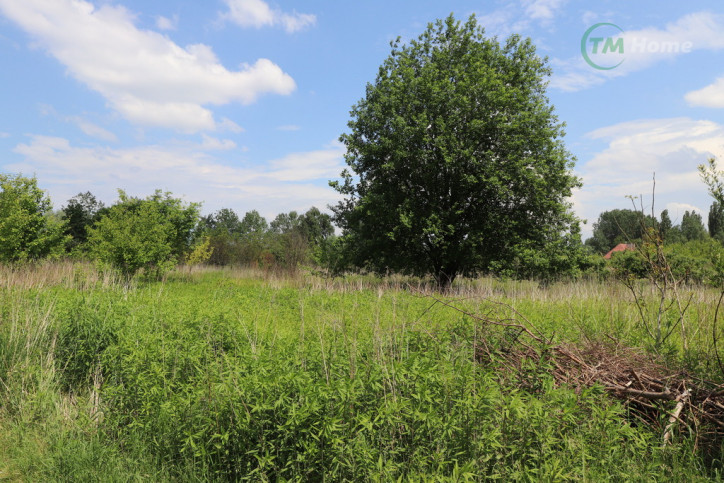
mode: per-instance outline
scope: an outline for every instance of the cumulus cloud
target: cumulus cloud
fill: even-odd
[[[576,173],[583,178],[584,187],[574,195],[574,205],[577,213],[590,222],[585,233],[590,235],[591,225],[602,211],[617,208],[631,208],[631,201],[627,200],[626,196],[642,197],[647,213],[650,208],[654,172],[656,180],[656,214],[673,203],[701,211],[697,206],[708,206],[711,202],[697,172],[697,166],[712,156],[724,157],[724,125],[704,120],[697,120],[681,118],[639,120],[626,122],[595,130],[588,134],[589,139],[606,142],[607,146],[578,168]]]
[[[279,9],[272,9],[269,4],[261,0],[224,0],[230,10],[222,14],[222,18],[229,20],[242,27],[247,28],[257,28],[276,26],[281,26],[289,33],[295,32],[316,24],[316,16],[312,14],[288,13],[284,12]]]
[[[219,162],[208,151],[219,148],[230,148],[229,142],[204,136],[202,145],[146,146],[114,149],[106,147],[80,147],[72,145],[67,139],[47,136],[32,136],[29,142],[17,145],[13,151],[24,159],[18,163],[2,166],[6,170],[13,172],[38,173],[41,185],[49,191],[57,206],[80,191],[90,190],[102,200],[109,202],[115,199],[117,188],[125,189],[132,195],[144,196],[158,189],[170,190],[177,195],[184,195],[191,201],[204,201],[204,211],[210,212],[223,207],[230,207],[241,212],[257,208],[264,216],[274,216],[279,213],[294,210],[302,211],[312,206],[323,208],[339,199],[339,195],[327,186],[327,180],[338,177],[344,165],[343,159],[344,147],[337,142],[314,151],[289,154],[281,158],[255,165],[233,166]]]
[[[551,80],[550,86],[566,91],[577,91],[602,83],[609,79],[625,76],[631,73],[645,69],[657,63],[684,55],[697,50],[717,50],[724,49],[724,36],[720,35],[724,27],[724,15],[711,14],[710,12],[697,12],[684,16],[662,28],[651,27],[635,30],[626,30],[613,38],[614,42],[623,39],[624,53],[621,57],[622,63],[612,70],[598,70],[587,64],[580,54],[568,59],[554,59],[552,63],[556,73]],[[690,93],[686,100],[693,104],[703,102],[704,97],[711,94],[712,90]],[[724,80],[713,90],[724,89]],[[724,93],[717,98],[724,103]]]
[[[182,48],[160,33],[136,28],[132,13],[122,7],[105,4],[97,8],[89,2],[81,0],[0,0],[0,12],[20,26],[43,48],[64,65],[72,76],[105,97],[111,107],[133,123],[171,128],[186,132],[216,129],[217,124],[208,105],[223,105],[231,102],[252,103],[262,94],[289,94],[296,88],[294,80],[272,61],[262,58],[251,64],[242,64],[239,70],[231,71],[222,65],[210,47],[199,43]]]

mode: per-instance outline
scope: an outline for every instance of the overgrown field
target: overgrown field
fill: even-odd
[[[324,280],[310,275],[282,278],[251,271],[199,271],[173,274],[165,282],[136,282],[129,287],[84,265],[55,264],[18,271],[0,267],[0,481],[121,481],[290,480],[295,481],[486,480],[693,481],[719,478],[721,466],[716,449],[705,456],[685,425],[676,432],[671,445],[663,446],[661,431],[630,416],[627,409],[596,386],[577,391],[556,384],[544,364],[531,364],[514,373],[475,359],[476,346],[483,340],[505,351],[506,332],[493,332],[477,321],[426,296],[397,279]],[[624,288],[597,282],[564,283],[541,287],[536,282],[463,281],[443,299],[472,313],[513,316],[513,307],[552,340],[575,344],[609,340],[648,351],[651,342]],[[711,325],[718,292],[696,288],[686,320],[688,351],[677,331],[660,350],[665,360],[714,379],[718,372],[712,358]]]

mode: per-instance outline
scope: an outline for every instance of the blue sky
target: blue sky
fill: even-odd
[[[724,156],[724,9],[720,2],[622,1],[574,1],[570,0],[349,2],[270,0],[117,0],[0,0],[0,171],[35,175],[58,209],[75,194],[89,190],[106,203],[115,201],[117,187],[142,197],[159,188],[202,204],[205,214],[227,206],[241,214],[254,208],[270,219],[278,213],[334,203],[339,197],[327,184],[345,167],[339,135],[346,131],[350,107],[360,99],[390,50],[390,40],[416,38],[429,22],[453,13],[462,20],[475,13],[488,34],[502,39],[515,32],[531,38],[554,69],[547,94],[566,126],[565,144],[577,160],[575,171],[585,184],[572,197],[576,213],[589,223],[583,227],[585,238],[601,210],[632,207],[626,195],[643,196],[645,209],[651,209],[652,175],[656,173],[656,214],[667,207],[676,223],[685,210],[698,209],[705,217],[711,202],[695,168],[712,156]],[[596,27],[590,38],[612,37],[607,54],[593,51],[593,41],[584,44],[591,63],[581,54],[581,38],[597,22],[616,25]],[[623,53],[610,48],[623,38]]]

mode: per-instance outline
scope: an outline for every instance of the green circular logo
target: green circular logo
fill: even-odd
[[[622,33],[624,32],[620,27],[612,23],[597,23],[590,27],[583,35],[581,41],[581,53],[585,61],[592,67],[599,70],[611,70],[619,66],[626,59],[622,59],[614,65],[608,66],[600,64],[602,58],[607,55],[611,57],[618,58],[624,54],[624,46],[623,37],[619,37],[614,41],[614,37],[600,37],[594,36],[594,32],[601,27],[612,27]],[[591,58],[592,53],[596,55],[596,60]],[[589,55],[588,49],[589,43],[591,46],[591,51]]]

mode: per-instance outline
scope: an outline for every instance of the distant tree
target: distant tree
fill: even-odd
[[[195,203],[186,204],[182,200],[172,197],[171,193],[158,191],[145,199],[129,197],[124,191],[119,190],[119,201],[111,207],[88,231],[88,240],[90,251],[97,259],[113,266],[125,276],[130,278],[142,269],[149,274],[160,275],[171,269],[191,251],[192,232],[197,223],[199,205]]]
[[[236,212],[232,209],[226,208],[222,208],[213,214],[211,219],[213,220],[210,227],[213,234],[218,235],[227,235],[231,237],[238,236],[242,231],[242,224]]]
[[[269,226],[269,230],[274,233],[280,234],[289,233],[300,227],[302,219],[296,211],[290,211],[292,212],[278,214]]]
[[[302,232],[310,244],[315,245],[319,245],[334,234],[334,227],[332,223],[332,219],[330,215],[322,212],[316,207],[311,207],[302,217],[300,227]]]
[[[642,213],[629,209],[616,209],[603,212],[599,215],[598,221],[593,226],[593,238],[588,240],[585,243],[599,253],[605,253],[620,243],[631,243],[641,239],[643,232],[642,221],[644,226],[651,227],[655,226],[655,220],[649,214],[642,218]]]
[[[268,233],[269,225],[266,219],[255,210],[246,212],[240,224],[241,254],[241,262],[247,264],[253,264],[266,263],[264,253],[270,253],[271,235]]]
[[[222,208],[214,213],[200,218],[199,224],[195,231],[195,235],[198,243],[203,243],[203,240],[207,240],[210,248],[210,255],[207,261],[211,264],[225,266],[240,263],[239,247],[240,243],[239,239],[241,231],[241,223],[238,216],[234,210],[227,208]]]
[[[661,212],[659,226],[659,236],[664,240],[666,240],[670,230],[672,229],[672,223],[671,219],[669,215],[668,209],[666,209]]]
[[[312,207],[303,215],[300,229],[306,240],[309,247],[309,257],[312,263],[331,272],[338,272],[340,268],[341,258],[341,246],[338,242],[334,232],[334,227],[332,223],[332,218],[329,214],[323,213],[316,207]]]
[[[294,270],[301,263],[307,260],[309,243],[302,229],[303,216],[300,216],[295,210],[288,213],[281,213],[269,224],[269,231],[272,236],[270,245],[275,258],[278,264],[288,269]]]
[[[30,178],[20,175],[0,174],[0,261],[8,262],[29,261],[49,257],[60,256],[69,237],[64,234],[65,224],[52,214],[52,204],[47,194],[38,187],[36,177]]]
[[[566,199],[580,182],[572,173],[573,158],[562,143],[563,127],[545,93],[551,71],[530,40],[514,35],[501,44],[496,38],[488,38],[473,16],[463,25],[452,16],[429,25],[421,36],[405,45],[393,41],[391,54],[380,67],[375,83],[367,85],[365,97],[351,109],[350,133],[340,136],[347,150],[345,160],[351,171],[342,172],[343,181],[330,183],[346,198],[334,208],[335,222],[342,228],[353,264],[382,272],[390,269],[418,275],[431,274],[444,291],[458,274],[492,270],[494,264],[519,259],[520,250],[542,250],[578,224]]]
[[[255,210],[246,212],[240,224],[240,233],[243,235],[255,234],[260,235],[267,231],[269,227],[268,221]]]
[[[87,240],[87,228],[91,226],[97,219],[99,214],[105,205],[96,198],[90,191],[84,193],[80,193],[69,200],[67,205],[62,209],[63,217],[67,223],[66,234],[70,235],[71,241],[68,245],[70,249],[76,248],[85,244]]]
[[[685,240],[688,241],[702,240],[706,238],[707,232],[704,226],[701,215],[693,211],[686,211],[683,216],[680,226],[681,232]]]
[[[714,201],[710,208],[708,216],[708,231],[710,236],[720,241],[724,242],[724,205],[722,205],[718,202]]]

